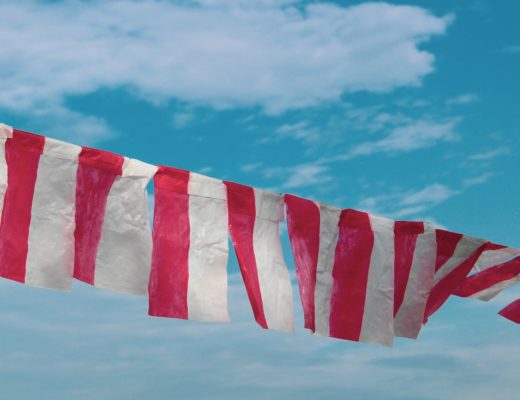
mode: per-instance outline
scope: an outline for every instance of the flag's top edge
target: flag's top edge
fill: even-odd
[[[222,180],[191,172],[190,177],[188,188],[188,193],[191,195],[210,198],[222,200],[226,200],[226,188]]]
[[[55,156],[73,160],[78,158],[81,151],[81,146],[75,145],[55,139],[45,137],[44,151],[44,155]]]
[[[255,198],[256,216],[263,219],[270,220],[275,222],[279,222],[284,220],[284,200],[282,195],[275,193],[255,188],[254,187]]]
[[[0,124],[0,138],[12,138],[13,136],[13,129],[11,126],[1,123]]]
[[[123,177],[138,177],[145,178],[149,180],[157,173],[158,167],[154,165],[146,163],[142,161],[136,159],[130,158],[125,157],[123,165],[122,174]]]

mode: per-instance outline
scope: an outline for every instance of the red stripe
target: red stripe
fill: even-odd
[[[189,171],[166,167],[160,167],[154,179],[155,206],[154,211],[152,263],[149,285],[149,315],[174,318],[188,319],[188,299],[190,229],[188,188],[190,175]]]
[[[395,246],[394,273],[394,316],[397,314],[403,302],[413,262],[416,244],[418,236],[424,232],[424,224],[421,222],[410,222],[396,221],[394,227],[394,242]]]
[[[108,194],[116,178],[121,175],[124,157],[104,151],[83,147],[79,156],[76,187],[75,244],[74,277],[89,284],[94,285],[95,267],[98,246],[100,241]]]
[[[450,295],[454,294],[464,281],[478,259],[485,249],[487,244],[483,244],[467,258],[453,269],[452,271],[445,276],[433,287],[427,302],[424,319],[424,323],[426,323],[429,317],[439,309],[446,301]]]
[[[371,227],[369,214],[348,209],[342,211],[339,226],[339,235],[335,253],[333,272],[333,286],[331,296],[330,327],[330,336],[355,341],[359,341],[361,333],[371,257],[374,241],[374,234]]]
[[[464,235],[443,230],[437,229],[436,232],[437,254],[436,258],[435,271],[436,272],[452,257],[459,241],[460,241]]]
[[[5,154],[7,165],[7,188],[5,194],[0,227],[0,276],[20,282],[25,282],[26,263],[28,248],[28,239],[33,197],[37,175],[39,160],[44,148],[45,137],[17,130],[13,130],[13,138],[8,138],[5,143]]]
[[[294,258],[299,286],[300,296],[304,312],[305,328],[315,331],[315,306],[314,299],[316,283],[317,266],[319,253],[320,235],[320,209],[314,202],[291,195],[286,194],[284,197],[287,208],[287,221],[289,237]]]
[[[254,226],[256,218],[255,193],[252,187],[247,186],[225,181],[227,192],[229,227],[231,236],[246,289],[253,311],[256,322],[266,330],[268,326],[265,318],[256,262],[253,243]]]
[[[520,299],[519,299],[510,304],[499,312],[500,315],[518,324],[520,324]]]
[[[468,297],[487,289],[501,282],[514,278],[520,274],[520,257],[495,266],[475,274],[467,278],[466,279],[461,287],[460,286],[455,294],[462,297]]]

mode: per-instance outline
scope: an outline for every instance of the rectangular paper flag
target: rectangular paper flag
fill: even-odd
[[[520,250],[507,247],[491,243],[488,243],[485,250],[477,261],[471,275],[465,279],[463,283],[458,289],[456,293],[458,296],[475,298],[480,300],[487,301],[493,298],[503,290],[515,284],[520,281]]]
[[[179,169],[164,167],[160,167],[155,177],[155,210],[154,215],[152,268],[149,286],[149,315],[193,320],[225,322],[229,320],[227,302],[228,219],[227,214],[226,187],[222,181]]]
[[[436,254],[436,237],[434,228],[429,224],[421,222],[412,222],[396,221],[394,229],[395,238],[394,285],[394,332],[396,336],[416,339],[423,324],[423,318],[427,301],[434,282]]]
[[[329,326],[330,336],[355,341],[381,344],[391,346],[393,342],[394,280],[393,270],[394,256],[394,223],[389,219],[373,216],[366,213],[350,209],[342,210],[339,225],[339,235],[335,253],[334,264],[332,272],[333,284],[331,293]]]
[[[426,323],[429,317],[439,309],[464,281],[478,259],[486,248],[487,242],[484,240],[474,238],[460,234],[437,229],[436,232],[437,252],[436,257],[434,283],[427,302],[424,318],[424,323]]]
[[[341,210],[337,208],[295,196],[287,194],[284,196],[287,213],[287,222],[290,241],[295,263],[301,300],[304,312],[305,328],[324,336],[329,336],[330,298],[332,286],[332,270],[336,243],[338,235],[338,224]]]
[[[104,151],[83,147],[79,156],[76,185],[75,244],[74,277],[89,284],[114,291],[138,295],[147,295],[152,250],[151,235],[148,219],[148,210],[146,186],[157,170],[155,166]]]
[[[76,181],[77,158],[81,147],[15,129],[11,138],[3,139],[5,146],[0,153],[0,168],[2,216],[0,227],[0,275],[33,286],[65,290],[70,290],[74,252],[74,201]]]
[[[292,332],[294,328],[293,321],[293,310],[291,282],[289,272],[283,258],[280,240],[279,225],[283,218],[283,196],[255,189],[251,187],[230,182],[225,182],[227,189],[229,228],[246,289],[257,323],[265,329],[272,329]]]

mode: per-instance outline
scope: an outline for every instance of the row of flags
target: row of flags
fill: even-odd
[[[70,291],[73,279],[117,292],[149,296],[149,315],[203,321],[228,322],[228,235],[232,241],[255,320],[264,329],[294,332],[292,287],[280,240],[280,225],[286,216],[306,328],[319,335],[391,346],[395,337],[417,338],[422,327],[451,295],[488,300],[520,280],[520,250],[460,234],[438,229],[426,222],[396,221],[351,209],[342,209],[288,194],[281,195],[171,167],[153,165],[104,151],[75,145],[0,125],[0,276],[33,286]],[[504,308],[499,314],[520,324],[520,300]],[[154,179],[154,208],[153,229],[149,227],[147,185]]]

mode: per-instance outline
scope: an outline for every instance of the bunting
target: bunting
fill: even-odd
[[[0,124],[0,277],[43,288],[71,290],[73,278],[104,289],[137,295],[148,295],[150,316],[228,323],[228,235],[232,241],[254,318],[262,328],[293,332],[294,328],[291,277],[284,258],[280,237],[280,226],[286,214],[289,238],[304,317],[304,327],[315,334],[349,340],[391,346],[395,336],[416,339],[424,323],[453,295],[488,301],[504,290],[520,281],[520,250],[461,234],[434,228],[431,224],[418,221],[396,221],[351,209],[343,209],[289,194],[281,195],[167,166],[159,167],[105,151],[70,144]],[[500,315],[520,324],[520,303],[519,299],[500,311]],[[152,177],[154,182],[154,207],[153,230],[149,227],[147,186]]]
[[[155,177],[155,196],[152,269],[149,286],[149,315],[174,318],[225,322],[229,320],[227,304],[227,266],[228,252],[226,188],[224,182],[187,171],[161,166]]]

